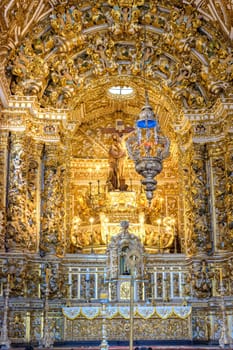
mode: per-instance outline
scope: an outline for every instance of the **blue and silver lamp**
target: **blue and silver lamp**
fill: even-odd
[[[129,157],[135,161],[135,169],[144,179],[140,181],[145,187],[146,197],[150,206],[153,195],[153,191],[155,190],[157,182],[154,178],[162,171],[162,161],[169,156],[170,140],[161,133],[158,121],[152,108],[149,103],[148,93],[146,92],[145,98],[146,100],[145,106],[143,106],[136,122],[136,128],[126,142]]]

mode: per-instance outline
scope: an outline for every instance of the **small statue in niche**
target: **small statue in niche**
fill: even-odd
[[[126,261],[126,257],[129,250],[129,248],[130,247],[126,246],[122,248],[120,258],[120,274],[123,275],[130,275],[130,272],[127,266]]]

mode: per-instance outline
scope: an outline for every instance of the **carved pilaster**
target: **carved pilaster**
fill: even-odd
[[[42,161],[43,154],[44,144],[39,142],[35,142],[33,152],[32,164],[33,164],[33,160],[38,164],[37,170],[37,174],[36,178],[32,173],[33,181],[33,185],[36,192],[37,193],[33,192],[35,213],[34,211],[35,217],[35,221],[36,243],[36,251],[39,251],[40,238],[41,220],[41,194],[42,182],[43,160]]]
[[[194,233],[193,237],[196,243],[197,253],[209,253],[212,248],[210,232],[209,211],[208,202],[209,194],[207,180],[206,167],[207,169],[206,163],[207,159],[206,158],[207,152],[205,144],[194,144],[194,153],[192,161],[192,170],[191,191],[193,202],[194,224]]]
[[[40,252],[42,256],[46,254],[55,254],[62,256],[65,252],[65,229],[64,225],[65,209],[65,199],[64,195],[65,179],[65,169],[63,161],[63,155],[59,153],[59,147],[56,145],[47,145],[44,150],[43,160],[43,180],[41,214],[42,221],[41,222],[40,248]]]
[[[182,238],[183,242],[182,241],[182,246],[184,246],[186,254],[191,255],[195,254],[196,250],[195,243],[193,239],[193,224],[194,220],[193,207],[193,200],[191,195],[190,197],[190,193],[192,174],[191,162],[192,156],[192,148],[187,149],[189,150],[184,150],[180,157],[181,161],[180,164],[181,180],[180,178],[181,183],[181,187],[183,195],[181,206],[183,209],[183,213],[184,221],[183,228],[184,234]]]
[[[9,133],[5,131],[0,131],[0,206],[5,206],[6,200],[6,196],[7,178],[7,173],[8,145],[8,137]]]
[[[4,251],[5,249],[5,236],[6,214],[6,201],[7,183],[7,179],[8,157],[8,137],[9,133],[5,131],[1,131],[0,134],[0,251]]]
[[[226,188],[226,147],[224,143],[220,144],[220,142],[216,148],[216,144],[209,145],[208,150],[209,155],[208,160],[209,163],[207,168],[208,172],[210,187],[210,204],[212,229],[213,233],[214,247],[215,251],[225,250],[229,249],[229,239],[227,225],[227,215],[225,202]]]
[[[233,250],[232,249],[233,243],[233,210],[232,212],[233,204],[233,147],[232,134],[227,144],[226,161],[226,191],[225,202],[227,219],[226,223],[227,227],[227,231],[229,244],[229,249]]]
[[[66,158],[65,177],[66,178],[65,185],[65,203],[66,209],[65,207],[66,213],[65,219],[66,239],[66,252],[70,251],[71,247],[71,239],[73,227],[74,209],[74,201],[72,193],[71,177],[72,175],[71,162],[69,150],[68,149],[68,154],[66,154]]]
[[[27,173],[27,179],[26,202],[26,206],[25,210],[26,210],[25,216],[28,233],[32,240],[30,247],[30,251],[34,251],[34,252],[38,250],[39,242],[39,226],[40,204],[39,196],[40,194],[40,159],[43,145],[36,145],[31,138],[27,148],[31,150],[28,152]]]

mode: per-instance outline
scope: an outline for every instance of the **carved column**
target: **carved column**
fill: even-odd
[[[62,154],[59,153],[59,145],[46,145],[44,150],[43,163],[41,210],[41,223],[40,246],[40,254],[43,256],[47,254],[55,254],[61,257],[65,252],[65,229],[64,225],[65,211],[65,197],[64,193],[65,183],[65,168]]]
[[[42,184],[43,178],[42,180],[43,165],[42,156],[43,152],[44,144],[35,141],[33,151],[30,164],[31,166],[31,170],[29,173],[29,178],[31,179],[30,184],[31,190],[32,188],[31,198],[31,200],[33,196],[34,219],[35,227],[34,227],[36,239],[36,248],[35,246],[36,251],[39,251],[40,235],[40,228],[41,222],[40,224],[41,212],[41,190]],[[33,165],[37,165],[37,167],[33,169]]]
[[[7,214],[6,237],[6,249],[9,251],[19,251],[24,250],[32,252],[36,252],[37,242],[37,206],[37,193],[39,173],[38,172],[38,161],[35,156],[35,148],[34,141],[29,137],[25,136],[25,134],[17,132],[19,133],[11,133],[9,137],[8,172],[8,185],[6,203],[7,201]]]
[[[231,134],[227,144],[226,159],[226,190],[225,203],[227,219],[227,238],[229,247],[226,248],[232,249],[233,228],[233,210],[232,212],[233,204],[233,140],[232,142],[233,137]]]
[[[4,251],[5,249],[5,235],[6,215],[6,199],[7,179],[8,157],[8,139],[9,133],[5,131],[1,131],[0,134],[0,251]]]
[[[34,251],[34,252],[38,250],[38,217],[39,208],[38,201],[38,194],[40,174],[39,169],[40,171],[40,159],[41,147],[36,146],[32,139],[29,139],[27,145],[30,151],[28,151],[27,178],[26,199],[25,218],[25,222],[29,237],[30,237],[31,241],[30,247],[30,251]]]
[[[224,144],[219,143],[216,148],[216,144],[209,145],[208,150],[208,167],[210,187],[211,218],[213,235],[214,245],[215,251],[226,250],[228,243],[229,239],[227,229],[227,214],[225,202],[226,188],[226,148]]]
[[[209,253],[212,249],[211,239],[210,234],[209,211],[208,202],[209,194],[208,187],[206,170],[207,168],[206,163],[206,159],[207,153],[206,146],[202,144],[194,144],[194,153],[192,161],[192,174],[191,189],[191,193],[193,200],[194,228],[193,226],[194,233],[193,237],[196,243],[197,253],[202,254]]]
[[[72,236],[74,228],[74,201],[73,199],[74,193],[72,193],[72,183],[71,179],[72,175],[71,156],[70,158],[71,151],[71,147],[70,144],[67,148],[66,159],[65,158],[66,163],[65,168],[65,179],[66,177],[64,193],[65,193],[65,208],[66,214],[65,218],[66,238],[66,251],[72,252]]]
[[[26,139],[22,133],[11,133],[10,138],[9,161],[8,187],[7,202],[7,214],[6,237],[6,247],[7,251],[20,251],[23,249],[29,249],[31,242],[28,236],[25,219],[26,213],[26,207],[27,171]]]
[[[191,148],[184,153],[182,153],[180,157],[181,161],[180,166],[180,172],[182,176],[180,180],[181,184],[180,188],[181,188],[183,199],[182,208],[183,206],[183,216],[184,220],[183,229],[184,232],[182,245],[184,246],[186,254],[191,255],[195,254],[196,250],[195,242],[193,238],[193,222],[194,218],[193,209],[193,201],[192,196],[190,196],[191,181],[192,175],[191,163],[192,153]]]

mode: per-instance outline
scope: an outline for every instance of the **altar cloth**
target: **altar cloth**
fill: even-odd
[[[90,320],[104,315],[106,319],[111,319],[118,316],[122,316],[125,320],[130,318],[130,306],[120,306],[106,305],[103,313],[103,306],[88,306],[66,307],[62,308],[63,315],[69,320],[73,320],[79,317],[84,317]],[[176,316],[177,317],[183,319],[187,318],[190,315],[192,310],[191,306],[186,305],[176,306],[148,306],[138,305],[134,307],[134,316],[138,316],[147,319],[156,316],[162,319],[167,319],[167,318]]]

